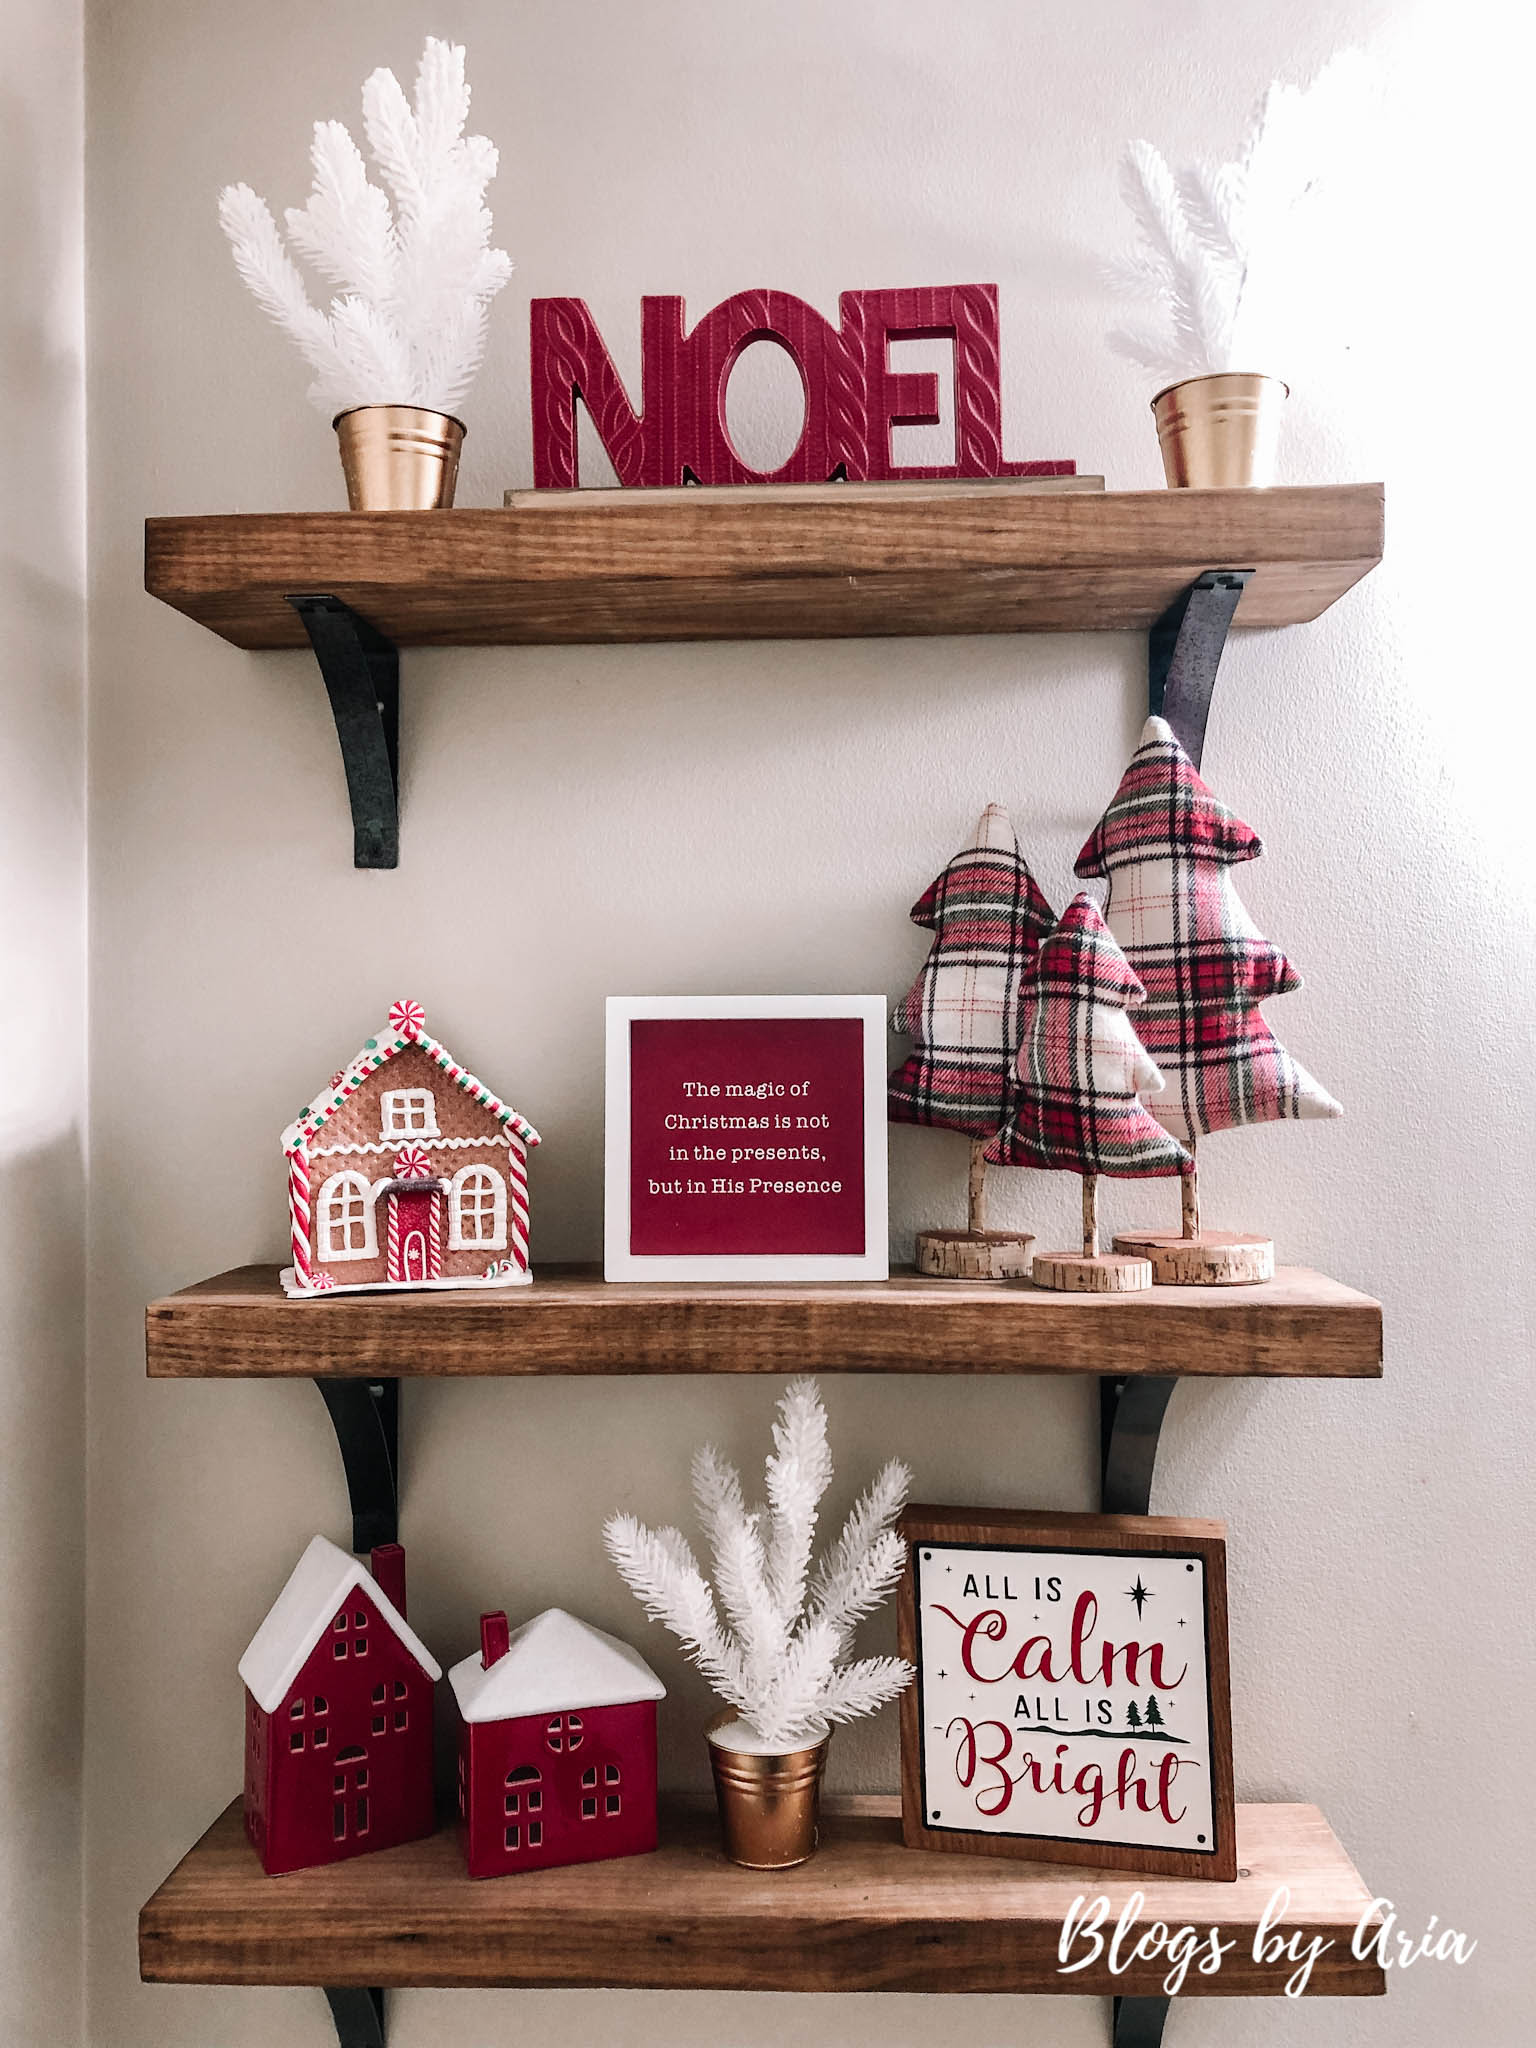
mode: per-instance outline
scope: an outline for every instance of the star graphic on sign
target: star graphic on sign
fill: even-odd
[[[1141,1614],[1146,1600],[1153,1596],[1143,1583],[1139,1574],[1133,1587],[1127,1590],[1127,1597],[1132,1598],[1137,1607],[1138,1618]]]

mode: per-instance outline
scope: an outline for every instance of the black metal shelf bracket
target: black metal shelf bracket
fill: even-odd
[[[1174,1376],[1138,1375],[1123,1377],[1100,1377],[1101,1467],[1101,1508],[1104,1513],[1148,1515],[1159,1438],[1169,1401],[1178,1381]]]
[[[1252,570],[1211,570],[1201,575],[1149,629],[1149,712],[1167,719],[1196,768],[1200,764],[1215,679],[1235,610]]]
[[[398,1472],[399,1380],[394,1378],[379,1380],[316,1378],[315,1382],[328,1410],[341,1454],[353,1520],[352,1551],[362,1554],[398,1540]]]
[[[1112,2048],[1161,2048],[1170,2000],[1161,1996],[1118,1996],[1113,1999],[1112,2028]]]
[[[323,678],[335,722],[346,777],[354,831],[354,866],[393,870],[398,864],[398,746],[399,658],[394,644],[335,595],[300,593],[286,597],[304,623]]]
[[[384,2017],[384,1992],[380,1987],[325,1987],[325,1996],[329,2004],[338,2039],[339,2048],[386,2048]]]

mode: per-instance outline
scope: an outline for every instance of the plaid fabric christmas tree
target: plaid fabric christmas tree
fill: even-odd
[[[1260,934],[1235,890],[1231,869],[1262,854],[1261,841],[1208,789],[1164,719],[1150,718],[1116,795],[1078,857],[1076,874],[1109,882],[1105,916],[1109,930],[1147,992],[1136,1029],[1168,1085],[1152,1112],[1169,1132],[1186,1142],[1203,1133],[1275,1119],[1338,1117],[1341,1107],[1284,1051],[1257,1010],[1262,1000],[1300,987],[1300,977],[1285,956]]]
[[[894,1013],[894,1027],[911,1034],[917,1046],[888,1082],[891,1120],[953,1129],[978,1137],[992,1137],[1002,1124],[1011,1095],[1020,1031],[1019,994],[1054,918],[1024,859],[1006,810],[990,804],[981,817],[973,845],[956,855],[911,910],[911,921],[936,933],[927,962]]]
[[[988,1161],[1134,1178],[1180,1174],[1190,1158],[1150,1114],[1139,1098],[1162,1089],[1162,1078],[1131,1027],[1126,1012],[1144,1002],[1144,990],[1110,934],[1092,898],[1080,892],[1041,947],[1027,992],[1027,1027],[1018,1060],[1019,1087],[1013,1114],[985,1151]]]

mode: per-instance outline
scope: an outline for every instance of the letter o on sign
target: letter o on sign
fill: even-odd
[[[770,290],[744,292],[722,302],[701,320],[686,341],[694,400],[693,418],[683,430],[684,458],[701,484],[826,481],[862,417],[861,374],[837,330],[812,307],[794,295]],[[746,466],[730,437],[726,417],[726,390],[736,361],[747,347],[760,340],[774,341],[790,355],[800,374],[806,411],[800,437],[787,462],[769,473]]]

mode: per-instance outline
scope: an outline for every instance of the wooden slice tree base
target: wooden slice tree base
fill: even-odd
[[[1081,1253],[1055,1252],[1037,1255],[1033,1262],[1032,1278],[1035,1286],[1054,1290],[1114,1294],[1147,1290],[1153,1285],[1152,1267],[1146,1256],[1126,1256],[1118,1252],[1089,1256]]]
[[[1273,1241],[1261,1237],[1206,1229],[1187,1239],[1178,1232],[1133,1231],[1117,1233],[1113,1240],[1116,1251],[1150,1260],[1155,1285],[1237,1285],[1262,1283],[1273,1279],[1275,1267]]]
[[[916,1235],[915,1262],[918,1271],[926,1276],[968,1280],[999,1280],[1029,1276],[1031,1262],[1030,1249],[1034,1241],[1032,1234],[1000,1231],[926,1231]]]

